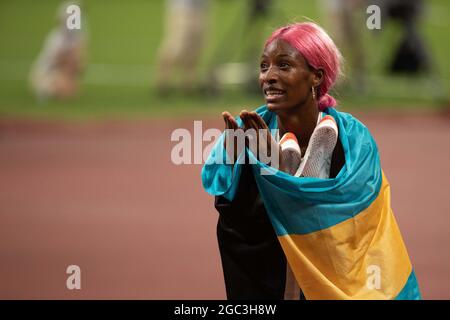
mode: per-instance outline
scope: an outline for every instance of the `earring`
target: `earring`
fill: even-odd
[[[312,87],[311,90],[312,90],[312,94],[313,100],[316,100],[316,93],[314,87]]]

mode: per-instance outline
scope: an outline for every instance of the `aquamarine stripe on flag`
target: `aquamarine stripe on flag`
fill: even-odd
[[[259,171],[263,168],[271,170],[271,168],[258,161],[248,149],[246,151],[253,164],[254,175],[268,212],[277,212],[276,217],[271,217],[277,235],[282,236],[288,234],[305,234],[325,229],[352,218],[368,207],[377,198],[382,182],[382,173],[377,146],[368,129],[354,117],[346,113],[338,112],[331,107],[323,111],[330,115],[336,120],[339,130],[339,138],[343,146],[345,157],[345,164],[336,178],[332,179],[304,178],[300,179],[274,169],[274,175],[261,175]],[[216,196],[221,195],[231,201],[234,197],[239,181],[241,163],[233,166],[214,164],[213,158],[217,154],[223,154],[223,152],[218,152],[217,148],[223,148],[223,144],[218,141],[202,171],[202,181],[207,192]],[[264,106],[256,110],[268,125],[269,129],[278,129],[276,114],[269,111]]]
[[[422,300],[422,298],[418,284],[416,276],[414,271],[413,269],[404,287],[400,293],[399,293],[395,299],[396,300]]]

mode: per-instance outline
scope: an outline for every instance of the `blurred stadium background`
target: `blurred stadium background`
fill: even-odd
[[[1,0],[0,9],[0,298],[57,298],[222,299],[225,295],[215,232],[216,213],[211,199],[201,188],[200,165],[176,166],[170,162],[170,134],[174,128],[193,129],[193,120],[204,120],[204,128],[213,127],[222,128],[220,112],[255,108],[263,103],[262,97],[240,84],[187,94],[176,92],[168,96],[160,96],[155,87],[157,52],[163,36],[165,4],[163,0],[97,0],[82,2],[83,27],[88,36],[86,69],[82,77],[79,95],[69,100],[41,103],[36,100],[28,84],[29,73],[48,33],[55,25],[55,13],[61,1]],[[367,86],[365,91],[357,91],[349,84],[353,70],[346,69],[346,77],[334,90],[342,110],[354,113],[364,121],[377,139],[385,171],[392,185],[393,205],[423,291],[424,299],[450,299],[450,273],[448,199],[450,170],[447,163],[450,156],[449,98],[450,90],[450,21],[450,3],[445,0],[426,0],[419,28],[431,57],[431,72],[415,76],[390,75],[386,70],[401,33],[399,24],[382,21],[382,31],[370,31],[364,25],[360,28],[367,65]],[[249,40],[260,46],[274,28],[293,21],[302,21],[307,17],[326,27],[327,21],[318,1],[276,0],[276,12],[256,27],[261,33],[261,39],[245,35],[245,26],[254,24],[245,15],[249,1],[231,0],[212,0],[209,4],[207,39],[198,70],[198,79],[206,79],[212,65],[243,61],[245,45]],[[65,268],[71,264],[80,265],[82,272],[82,290],[70,291],[65,288]],[[255,55],[253,70],[257,70],[259,57]]]

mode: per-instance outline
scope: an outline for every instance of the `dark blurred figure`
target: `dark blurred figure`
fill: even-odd
[[[263,41],[267,27],[271,27],[270,23],[275,19],[282,21],[286,20],[279,7],[277,2],[272,0],[245,0],[245,12],[241,15],[236,15],[229,29],[225,34],[224,38],[220,41],[218,47],[214,49],[213,60],[209,69],[208,89],[213,92],[217,92],[221,87],[229,85],[239,85],[248,93],[260,93],[260,89],[256,81],[259,75],[259,70],[258,66],[255,62],[254,57],[260,55],[261,51],[261,42]],[[232,62],[235,57],[237,52],[241,53],[240,62]],[[241,37],[240,42],[236,45],[230,46],[230,43],[237,43],[237,37]]]
[[[261,51],[261,42],[264,36],[265,27],[269,26],[269,22],[271,19],[280,15],[279,7],[276,7],[273,0],[249,0],[247,10],[247,19],[244,30],[247,40],[243,43],[244,49],[244,60],[248,67],[251,71],[246,79],[246,86],[248,91],[259,94],[260,92],[260,88],[257,80],[259,76],[259,68],[254,63],[254,57],[260,55]]]
[[[191,93],[196,89],[197,79],[198,63],[204,48],[207,25],[207,0],[167,0],[165,20],[165,31],[163,40],[159,50],[157,66],[156,83],[157,89],[159,94],[164,96],[177,91],[187,93]]]
[[[274,0],[252,0],[250,3],[250,16],[253,17],[266,16],[269,14],[270,8],[272,5],[272,1]]]
[[[254,57],[259,55],[261,50],[261,41],[264,37],[265,27],[268,27],[270,19],[280,16],[279,7],[276,7],[273,0],[249,0],[247,10],[247,18],[244,31],[246,33],[247,41],[243,45],[246,47],[245,56],[246,61],[254,61]]]
[[[44,45],[37,59],[33,65],[30,74],[30,85],[40,103],[53,99],[58,99],[63,100],[75,96],[78,92],[80,78],[85,68],[86,54],[86,36],[83,23],[81,29],[67,29],[66,22],[69,15],[66,11],[68,6],[74,4],[79,5],[79,2],[63,2],[60,6],[57,11],[58,26],[53,29],[46,38]]]
[[[418,26],[423,8],[423,0],[380,0],[381,13],[386,12],[388,19],[398,21],[402,28],[402,37],[396,49],[389,67],[390,73],[402,73],[415,74],[430,71],[430,57],[427,51],[423,39],[418,30]]]

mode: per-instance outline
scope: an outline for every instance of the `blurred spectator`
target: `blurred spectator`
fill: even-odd
[[[165,95],[177,89],[186,92],[190,92],[194,90],[197,82],[197,66],[204,47],[204,40],[207,28],[206,24],[207,12],[207,0],[167,0],[167,6],[165,20],[165,32],[163,40],[159,50],[156,79],[157,90],[160,94]]]
[[[321,0],[321,5],[326,14],[328,23],[326,26],[332,35],[338,45],[344,53],[344,56],[348,57],[348,66],[351,73],[351,85],[356,92],[364,92],[366,88],[366,60],[364,51],[363,42],[360,32],[361,28],[366,26],[364,16],[366,9],[363,5],[367,5],[366,0]]]
[[[272,0],[245,0],[245,11],[240,15],[235,15],[232,22],[224,37],[214,49],[213,61],[209,67],[209,74],[207,86],[210,92],[215,92],[221,87],[229,85],[238,85],[246,90],[247,94],[251,92],[260,94],[260,88],[258,84],[259,70],[259,62],[255,63],[254,57],[261,55],[261,42],[264,40],[267,27],[271,25],[271,19],[277,18],[280,21],[286,21],[286,18],[281,11],[279,6]],[[230,46],[229,43],[239,43],[239,46]],[[234,62],[240,53],[240,62]]]
[[[79,29],[68,29],[66,25],[66,21],[69,15],[66,11],[67,7],[74,3],[70,2],[65,2],[57,9],[57,15],[58,25],[50,32],[45,41],[42,49],[30,72],[30,83],[33,90],[39,101],[44,102],[50,99],[66,99],[74,96],[78,91],[78,83],[85,66],[86,48],[86,38],[83,26]]]

